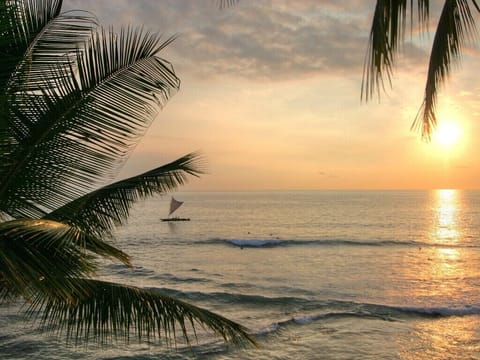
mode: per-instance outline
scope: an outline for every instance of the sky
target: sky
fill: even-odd
[[[198,179],[193,178],[184,189],[207,191],[301,189],[397,189],[478,188],[480,179],[479,141],[480,117],[479,50],[474,43],[467,45],[461,64],[455,67],[449,80],[441,89],[438,102],[439,133],[444,124],[452,126],[445,133],[458,135],[448,143],[435,135],[430,143],[422,141],[420,134],[409,129],[422,102],[430,47],[440,9],[432,2],[429,31],[419,36],[414,25],[412,33],[409,25],[402,50],[398,57],[391,88],[367,103],[360,100],[363,66],[375,1],[369,0],[338,1],[332,0],[241,0],[235,7],[219,10],[217,0],[65,0],[63,10],[85,9],[95,14],[103,26],[118,29],[123,25],[141,26],[166,37],[177,34],[178,38],[158,55],[172,63],[182,87],[159,114],[118,176],[131,176],[168,162],[192,151],[201,151],[207,162],[207,173]]]

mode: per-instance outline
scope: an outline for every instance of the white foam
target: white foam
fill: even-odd
[[[280,328],[280,324],[278,323],[274,323],[260,330],[257,334],[258,335],[266,335],[276,331]]]
[[[296,323],[302,325],[311,323],[317,320],[322,317],[324,317],[324,314],[318,314],[314,315],[298,317],[294,317],[293,320]]]

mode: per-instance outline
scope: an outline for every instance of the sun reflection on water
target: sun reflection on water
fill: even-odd
[[[463,246],[464,236],[468,230],[463,228],[464,207],[463,192],[456,190],[437,190],[432,193],[431,201],[430,226],[428,242],[432,245],[418,248],[416,252],[410,252],[408,258],[409,265],[406,274],[411,286],[405,293],[411,293],[410,297],[418,302],[417,306],[426,309],[440,309],[447,315],[449,311],[456,312],[468,311],[470,304],[475,304],[477,289],[472,279],[477,279],[480,273],[476,264],[478,260],[478,254],[470,248]],[[438,358],[439,354],[443,354],[444,358],[458,358],[458,344],[462,344],[466,351],[476,351],[479,337],[478,317],[447,316],[432,320],[419,319],[415,327],[415,335],[421,344],[419,351],[411,352],[411,348],[405,343],[406,352],[401,354],[403,359],[423,359]]]
[[[439,283],[439,287],[436,291],[440,292],[444,295],[450,295],[453,290],[447,280],[459,279],[465,276],[464,261],[462,257],[462,249],[457,247],[461,243],[462,231],[460,224],[461,210],[461,202],[459,190],[445,189],[441,190],[436,190],[434,194],[434,214],[432,234],[430,241],[439,247],[433,248],[430,260],[430,279],[436,279]]]
[[[416,328],[413,333],[401,341],[402,349],[400,352],[400,358],[407,360],[440,359],[473,359],[473,357],[468,357],[459,352],[459,347],[467,354],[474,354],[479,352],[478,342],[479,336],[478,317],[451,317],[449,318],[440,318],[436,320],[429,319],[417,321]],[[414,336],[418,342],[417,348],[412,349],[411,344],[411,336]]]
[[[459,227],[459,194],[457,190],[447,189],[444,189],[435,191],[436,199],[435,212],[436,220],[434,224],[434,238],[432,239],[435,243],[448,244],[457,243],[460,239],[461,233]]]
[[[438,190],[433,192],[430,204],[432,210],[427,221],[429,227],[427,245],[410,251],[405,259],[407,265],[404,269],[404,274],[409,280],[410,287],[404,290],[403,295],[410,292],[412,297],[420,300],[421,306],[448,306],[455,299],[470,291],[464,281],[473,275],[474,270],[471,266],[471,251],[463,246],[462,211],[462,193],[455,190]]]

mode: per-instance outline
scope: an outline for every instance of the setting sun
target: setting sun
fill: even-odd
[[[438,126],[434,133],[433,137],[435,142],[444,147],[450,147],[456,144],[460,140],[461,136],[461,129],[458,124],[451,122],[441,122]]]

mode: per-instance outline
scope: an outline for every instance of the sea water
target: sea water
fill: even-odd
[[[132,270],[116,263],[105,263],[100,275],[104,279],[157,290],[214,311],[247,326],[260,344],[260,349],[240,348],[225,344],[217,338],[201,336],[190,347],[179,344],[175,350],[155,342],[79,347],[66,345],[63,339],[40,333],[11,307],[0,306],[0,358],[7,359],[296,359],[480,359],[480,191],[434,190],[430,191],[362,191],[190,192],[175,194],[185,205],[177,211],[179,216],[191,218],[189,222],[160,222],[167,212],[169,197],[146,200],[134,208],[128,224],[117,231],[117,245],[134,257]]]

